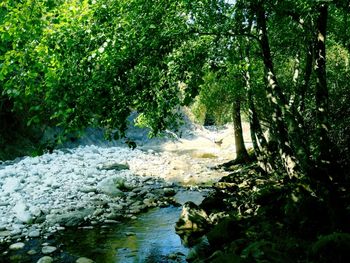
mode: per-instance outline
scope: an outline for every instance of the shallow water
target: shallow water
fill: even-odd
[[[182,245],[180,237],[175,232],[175,224],[178,219],[181,212],[181,207],[170,206],[163,208],[155,208],[143,214],[140,214],[136,220],[128,221],[113,225],[107,228],[97,227],[93,229],[70,229],[57,233],[48,240],[44,240],[34,239],[27,243],[25,249],[0,256],[0,262],[36,262],[42,255],[40,253],[32,256],[27,255],[27,251],[32,250],[40,251],[42,243],[46,242],[53,246],[58,247],[58,251],[51,255],[54,258],[59,262],[74,262],[79,257],[86,257],[92,259],[96,262],[100,263],[125,262],[186,262],[185,258],[189,251],[189,249]],[[199,204],[203,199],[205,192],[191,191],[179,191],[175,197],[181,205],[187,201],[191,201]]]
[[[183,260],[179,262],[184,262],[184,257],[188,254],[188,249],[183,246],[179,237],[175,234],[174,229],[175,223],[179,216],[182,208],[174,207],[168,207],[166,208],[156,208],[141,216],[136,220],[106,229],[80,230],[69,230],[64,232],[57,240],[68,254],[72,255],[88,257],[98,262],[167,262],[167,255],[174,254],[183,255]]]

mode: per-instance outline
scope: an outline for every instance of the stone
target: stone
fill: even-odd
[[[164,196],[174,196],[176,193],[175,189],[171,188],[165,188],[163,190],[164,192]]]
[[[31,249],[32,250],[30,250],[26,253],[29,255],[34,255],[38,253],[36,250]]]
[[[210,224],[210,220],[208,216],[205,211],[192,202],[186,202],[183,206],[182,212],[178,221],[176,224],[175,229],[180,236],[182,232],[201,232],[206,229],[207,229]]]
[[[57,249],[56,247],[52,246],[45,246],[43,247],[42,248],[42,253],[45,254],[50,254],[56,251]]]
[[[93,216],[99,216],[103,214],[104,212],[104,210],[99,208],[95,210],[93,214]]]
[[[130,168],[128,164],[127,163],[123,164],[119,163],[106,163],[101,166],[100,170],[114,170],[118,171],[125,170],[129,170]]]
[[[113,219],[118,219],[122,216],[118,213],[111,212],[113,213],[110,213],[106,215],[106,219],[110,219],[115,220]]]
[[[29,211],[32,215],[36,217],[40,216],[42,212],[40,208],[33,206],[29,208]]]
[[[12,244],[9,246],[10,251],[11,250],[19,250],[24,248],[25,244],[21,242],[16,243]]]
[[[19,228],[13,228],[15,229],[11,230],[10,234],[11,232],[11,236],[15,236],[21,234],[22,232],[23,231]]]
[[[36,262],[39,263],[52,263],[53,262],[53,258],[49,257],[50,256],[45,256],[41,258]]]
[[[148,192],[144,197],[146,199],[154,199],[152,200],[156,199],[156,196],[152,193]]]
[[[143,189],[141,187],[137,187],[138,188],[134,188],[132,191],[135,193],[140,193]]]
[[[6,237],[11,235],[11,232],[9,231],[0,231],[0,237]]]
[[[8,194],[12,193],[16,191],[20,188],[20,182],[21,180],[15,177],[10,177],[6,178],[2,187],[3,192],[4,194]]]
[[[102,193],[106,194],[113,197],[124,196],[124,192],[123,192],[119,189],[118,189],[121,185],[117,177],[110,177],[108,178],[107,178],[98,183],[97,188],[98,191]]]
[[[96,188],[94,187],[84,186],[80,188],[79,191],[83,193],[92,193],[96,192]]]
[[[84,227],[80,227],[80,229],[89,230],[91,230],[95,228],[92,226],[82,226]]]
[[[17,219],[21,222],[27,224],[31,223],[31,222],[33,219],[32,214],[27,210],[27,206],[26,205],[23,201],[20,201],[16,203],[16,204],[13,208],[13,212],[14,212]]]
[[[138,194],[134,192],[130,192],[128,195],[128,198],[133,198],[137,197]]]
[[[93,210],[91,209],[84,209],[86,210],[68,212],[62,215],[50,214],[46,216],[46,220],[49,225],[53,225],[58,224],[62,226],[71,227],[75,227],[81,225],[85,220],[84,218],[91,214]]]
[[[35,229],[36,230],[33,230],[28,233],[28,237],[35,238],[40,236],[40,231]]]
[[[76,262],[77,263],[94,263],[94,261],[88,258],[84,257],[81,257],[77,259]]]

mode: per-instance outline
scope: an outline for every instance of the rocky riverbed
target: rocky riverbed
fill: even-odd
[[[26,157],[19,160],[0,164],[0,244],[11,250],[21,250],[25,243],[34,238],[45,239],[59,231],[63,231],[67,228],[76,227],[90,228],[96,226],[106,227],[117,224],[122,220],[135,220],[140,213],[154,207],[164,207],[176,203],[173,197],[183,187],[192,188],[201,185],[209,185],[225,175],[210,168],[216,164],[232,158],[231,129],[227,128],[222,130],[212,130],[200,129],[187,134],[185,138],[179,138],[160,142],[150,140],[142,144],[135,150],[130,149],[124,145],[109,147],[90,145],[80,146],[68,149],[56,150],[51,154],[46,154],[36,157]],[[44,244],[42,254],[49,254],[55,252],[55,247],[51,247]],[[220,138],[227,141],[226,145],[217,145],[214,140]]]

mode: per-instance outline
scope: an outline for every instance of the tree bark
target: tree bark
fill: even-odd
[[[328,135],[329,129],[328,110],[329,112],[328,97],[328,92],[326,70],[326,44],[325,46],[326,38],[327,23],[328,13],[328,8],[327,4],[323,3],[319,5],[319,15],[317,21],[317,38],[315,48],[315,70],[317,79],[316,86],[315,94],[316,104],[316,112],[317,134],[319,143],[315,158],[318,165],[325,166],[330,163],[331,159],[331,146],[330,140]]]
[[[252,141],[257,157],[262,154],[261,153],[261,152],[265,152],[267,149],[267,141],[263,133],[255,107],[254,103],[252,87],[251,88],[250,67],[249,52],[249,48],[247,48],[245,52],[246,52],[245,57],[245,61],[247,65],[247,70],[243,70],[243,77],[244,77],[247,94],[249,113],[248,115],[249,117],[251,136]],[[240,58],[243,59],[243,57]]]
[[[245,162],[249,160],[249,156],[246,149],[244,142],[242,126],[241,119],[241,112],[240,114],[241,104],[240,99],[236,99],[234,103],[233,104],[233,116],[234,134],[235,140],[236,154],[236,158],[235,163]]]
[[[312,71],[313,59],[313,44],[311,40],[308,46],[306,57],[305,71],[304,78],[302,84],[299,89],[300,99],[297,100],[296,107],[295,109],[299,111],[302,115],[305,109],[305,96],[310,84],[311,75]]]

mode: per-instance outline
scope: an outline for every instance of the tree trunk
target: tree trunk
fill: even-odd
[[[299,99],[297,99],[295,110],[299,111],[302,115],[305,109],[305,99],[306,93],[309,87],[312,72],[313,58],[313,44],[311,40],[308,46],[306,58],[305,73],[304,78],[302,83],[299,87],[298,93],[300,94]]]
[[[316,94],[316,117],[318,142],[318,147],[315,158],[318,165],[322,166],[326,166],[330,163],[331,159],[331,143],[328,134],[329,130],[328,109],[328,93],[326,73],[326,48],[325,44],[326,38],[327,21],[328,13],[328,5],[324,3],[319,5],[319,16],[317,20],[317,38],[315,48],[315,69],[317,78],[315,94]]]
[[[265,11],[262,0],[257,4],[257,25],[261,34],[259,36],[262,52],[263,61],[267,72],[267,96],[271,103],[274,111],[273,116],[274,127],[275,126],[273,135],[277,141],[279,154],[283,165],[290,178],[295,177],[300,178],[300,166],[298,161],[294,156],[287,128],[293,131],[291,132],[296,132],[297,123],[293,117],[288,114],[288,107],[287,101],[280,87],[275,74],[267,32],[267,27],[266,22]],[[283,119],[287,115],[286,121],[288,128]]]
[[[249,156],[248,154],[244,143],[242,126],[240,108],[241,108],[240,103],[240,99],[236,99],[234,103],[233,104],[233,115],[234,135],[235,139],[236,155],[236,163],[245,162],[249,160]]]
[[[268,164],[268,152],[267,141],[263,133],[254,104],[252,87],[251,86],[250,71],[249,48],[247,47],[245,51],[245,59],[244,57],[246,63],[247,69],[242,72],[245,82],[246,89],[247,93],[248,104],[249,110],[249,115],[248,113],[249,118],[251,138],[253,145],[256,157],[261,167],[266,171],[271,171],[271,165]],[[243,56],[240,58],[243,59]]]

